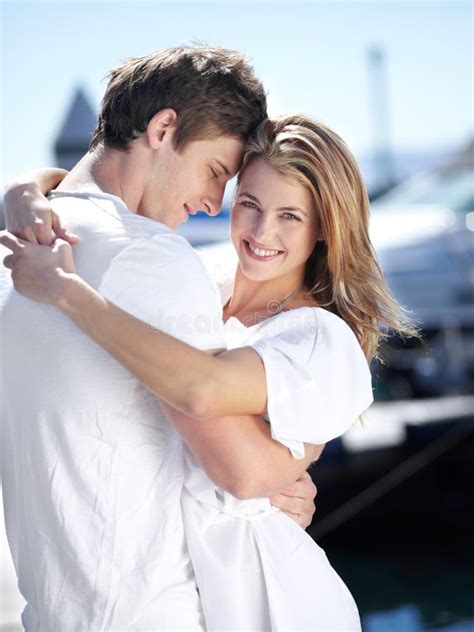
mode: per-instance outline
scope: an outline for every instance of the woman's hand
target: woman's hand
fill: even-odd
[[[24,296],[36,302],[59,306],[64,296],[68,282],[76,278],[74,261],[70,244],[61,239],[57,239],[51,247],[29,243],[16,237],[7,231],[1,231],[0,236],[0,243],[13,252],[3,260],[3,265],[12,271],[12,279],[15,289]]]
[[[6,227],[9,232],[25,241],[36,244],[51,245],[56,238],[60,238],[72,244],[77,243],[80,238],[61,226],[60,218],[53,210],[50,203],[44,194],[57,186],[68,172],[60,169],[46,169],[33,172],[18,180],[7,185],[4,198]]]

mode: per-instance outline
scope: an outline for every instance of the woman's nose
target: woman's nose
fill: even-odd
[[[272,218],[269,214],[261,213],[255,218],[253,229],[253,236],[260,244],[265,245],[265,240],[267,240],[273,235],[274,229],[274,224]]]

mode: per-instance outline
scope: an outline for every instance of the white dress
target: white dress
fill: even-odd
[[[268,499],[239,500],[213,484],[188,452],[182,503],[187,540],[201,598],[207,629],[213,632],[228,630],[251,631],[360,630],[360,621],[356,605],[348,589],[330,565],[324,552],[300,526],[281,511],[271,506]],[[279,314],[253,327],[247,328],[232,317],[226,324],[228,348],[251,345],[264,361],[268,391],[268,417],[274,439],[287,446],[295,458],[303,458],[305,443],[321,444],[341,435],[372,402],[371,376],[366,359],[352,331],[341,319],[324,309],[304,307]],[[222,301],[227,300],[232,287],[221,278]]]

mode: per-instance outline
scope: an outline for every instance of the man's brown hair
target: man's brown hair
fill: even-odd
[[[225,135],[236,137],[245,141],[250,132],[266,117],[266,98],[262,85],[244,56],[233,50],[216,47],[198,45],[163,49],[145,56],[130,58],[109,73],[109,81],[102,103],[97,125],[90,146],[93,150],[100,142],[109,147],[125,150],[131,141],[145,131],[150,120],[157,112],[165,108],[172,108],[178,114],[174,140],[176,149],[184,147],[189,141]]]

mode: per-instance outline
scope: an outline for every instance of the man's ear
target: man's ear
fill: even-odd
[[[157,149],[162,144],[165,139],[171,138],[175,131],[176,126],[177,114],[172,108],[165,108],[156,113],[149,121],[145,134],[147,141],[151,149]]]

